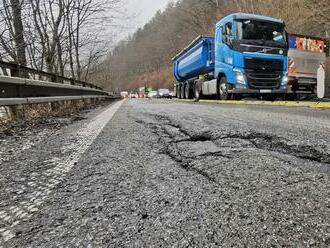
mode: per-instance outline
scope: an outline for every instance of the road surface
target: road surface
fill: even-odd
[[[165,100],[132,100],[117,102],[77,116],[52,119],[31,127],[16,127],[1,134],[0,163],[0,247],[330,247],[330,110],[260,106],[240,106],[194,103]]]

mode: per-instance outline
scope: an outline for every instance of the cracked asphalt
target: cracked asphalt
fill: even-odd
[[[5,134],[1,135],[0,202],[0,247],[330,247],[330,110],[260,106],[239,106],[193,103],[165,100],[132,100],[122,102],[112,119],[108,120],[111,111],[104,107],[85,113],[74,121],[59,120],[62,124],[53,129],[45,127],[28,132],[21,130],[18,152],[15,148],[17,138]]]

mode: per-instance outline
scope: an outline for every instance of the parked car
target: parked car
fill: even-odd
[[[136,93],[131,93],[129,96],[129,98],[138,98],[138,94]]]
[[[160,98],[172,98],[171,93],[169,89],[159,89],[157,92],[157,97]]]
[[[120,95],[122,99],[127,98],[128,98],[129,93],[126,91],[122,91],[120,94]]]
[[[148,94],[148,98],[157,98],[158,93],[156,92],[158,91],[150,91]]]

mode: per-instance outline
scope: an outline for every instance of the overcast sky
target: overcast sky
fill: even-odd
[[[163,10],[166,7],[167,3],[175,1],[176,0],[124,0],[125,2],[126,15],[129,17],[124,25],[124,29],[120,30],[116,40],[122,39],[126,37],[130,34],[135,32],[139,27],[143,27],[155,14],[159,9]]]

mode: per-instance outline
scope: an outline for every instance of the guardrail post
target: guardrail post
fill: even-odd
[[[10,68],[10,73],[12,77],[20,77],[20,72],[19,65],[15,65],[15,67]]]
[[[51,78],[51,82],[57,82],[57,76],[56,75],[52,75]]]

